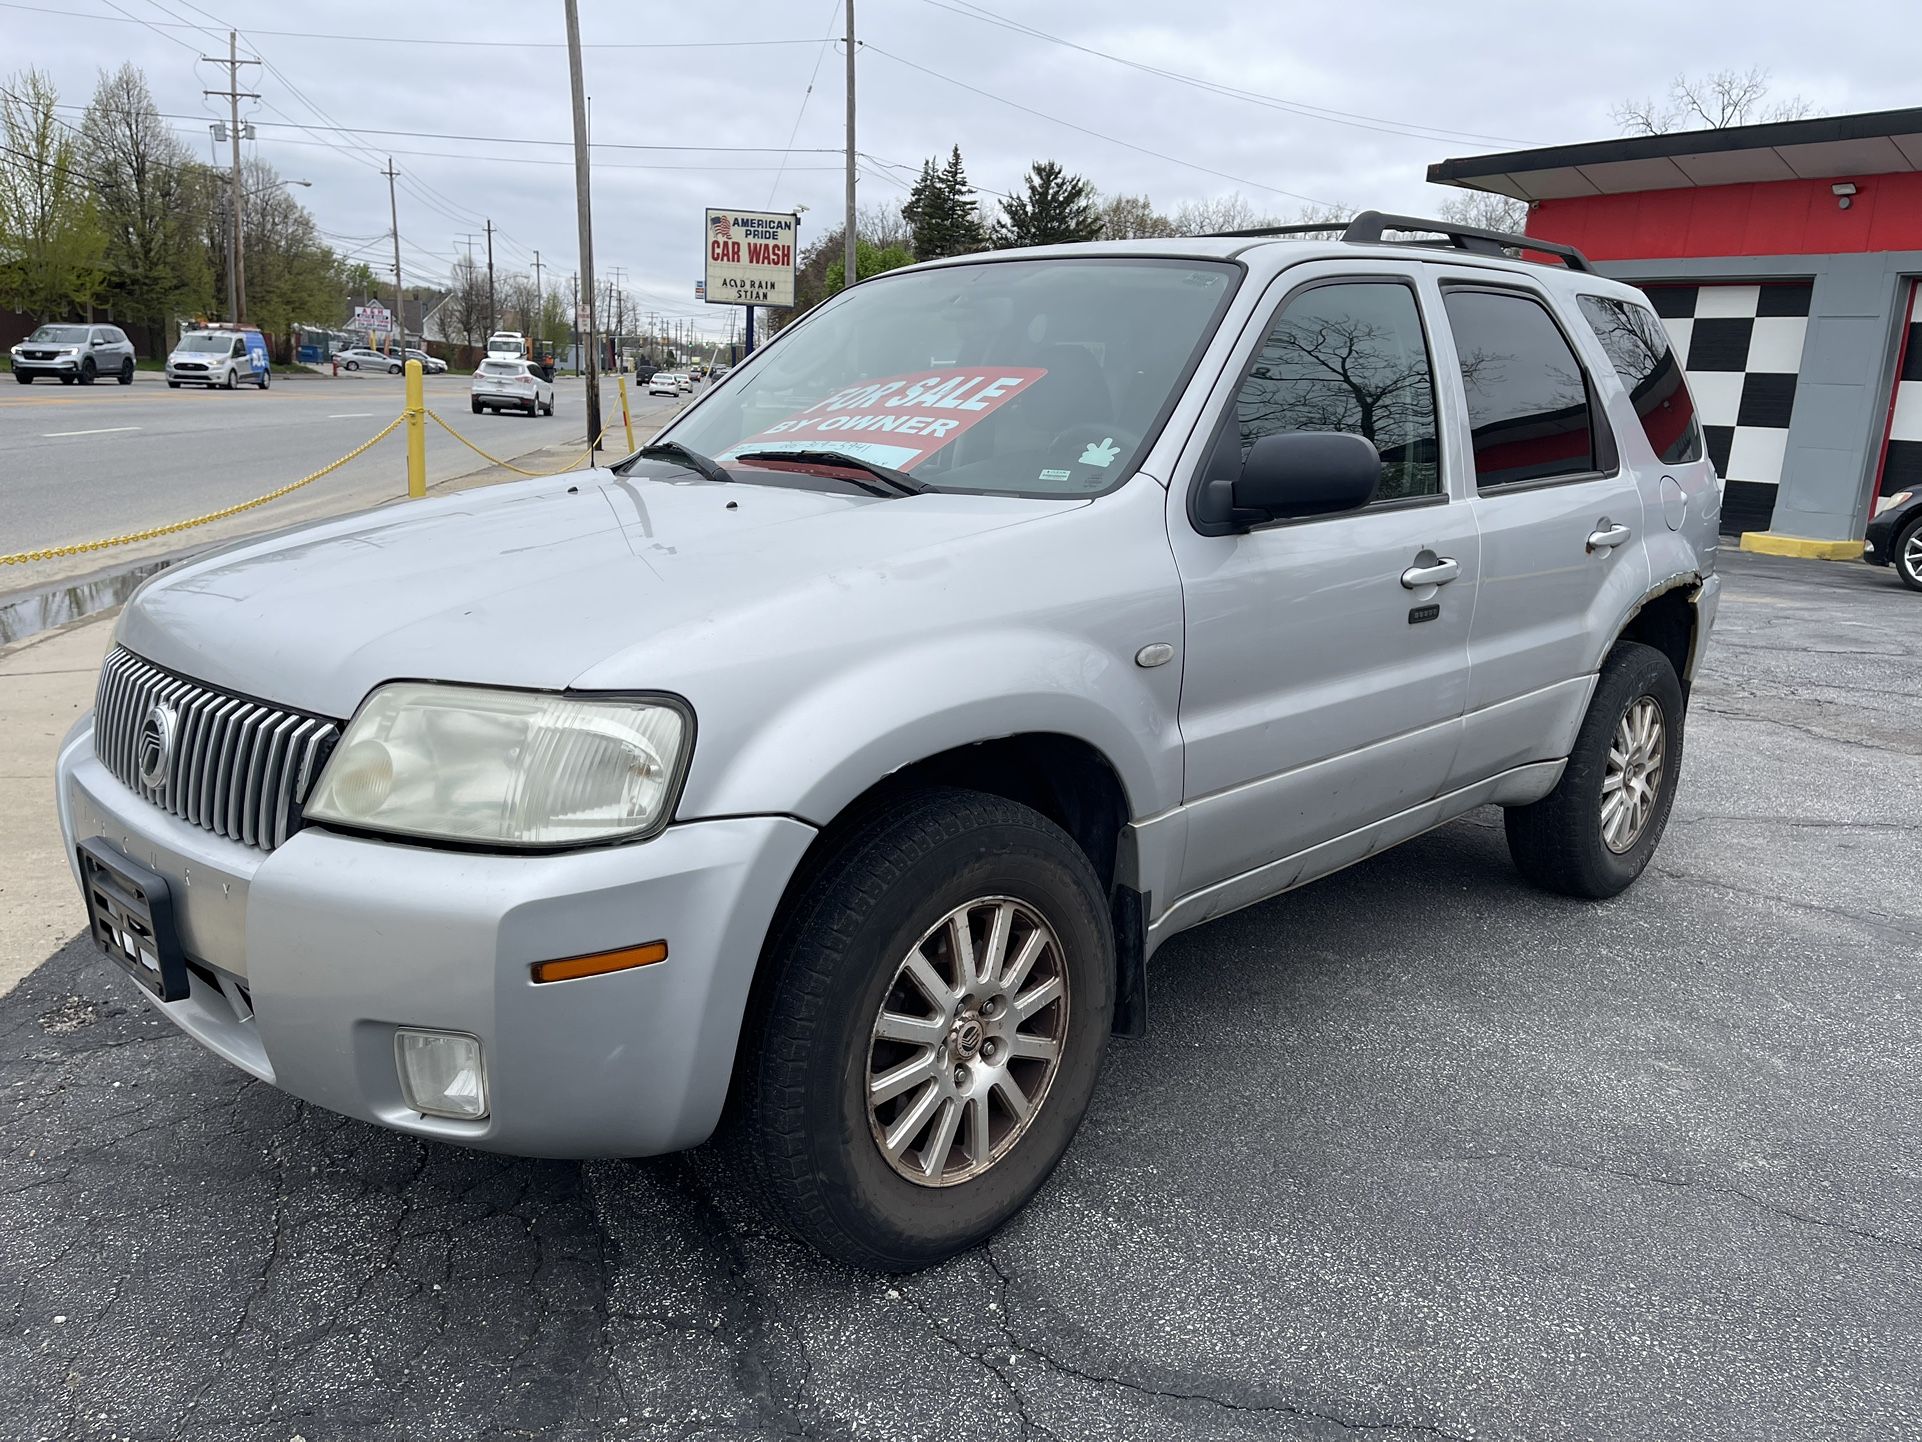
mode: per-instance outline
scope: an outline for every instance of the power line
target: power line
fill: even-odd
[[[1003,16],[969,0],[921,0],[925,5],[1058,45],[1145,73],[1226,97],[1350,127],[1446,143],[1468,140],[1527,145],[1532,143],[1515,138],[1406,123],[1355,112],[1348,112],[1249,91],[1200,77],[1137,61],[1046,32],[1025,22]]]
[[[1334,203],[1235,175],[1145,147],[1038,110],[903,58],[867,42],[863,48],[910,69],[1041,119],[1173,165],[1319,206],[1334,206]]]
[[[787,145],[792,147],[804,117],[821,64],[834,38],[832,26],[842,0],[832,0],[828,18],[829,33],[824,37],[818,50]],[[786,171],[786,159],[784,155],[781,165],[770,188],[767,204],[772,207],[781,181]]]
[[[513,39],[491,40],[359,35],[330,32],[299,32],[279,30],[253,30],[253,36],[390,45],[410,45],[459,48],[564,49],[564,42]],[[806,46],[819,43],[812,38],[772,38],[751,40],[650,42],[596,42],[584,44],[582,49],[620,51],[755,48]],[[108,16],[0,0],[0,8],[111,23],[140,23],[153,30],[159,27],[205,31],[206,27],[185,21],[148,22],[133,16]],[[103,0],[118,9],[113,0]]]

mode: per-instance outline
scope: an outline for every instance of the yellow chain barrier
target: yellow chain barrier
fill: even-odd
[[[12,554],[0,554],[0,566],[26,563],[83,554],[161,537],[214,522],[267,504],[324,477],[362,455],[401,426],[406,418],[403,414],[367,441],[334,462],[294,482],[250,500],[187,520],[97,540]]]
[[[562,474],[573,469],[592,455],[594,449],[615,427],[611,423],[577,456],[556,470],[546,471],[526,470],[489,453],[459,433],[435,411],[428,409],[425,414],[451,436],[476,454],[495,465],[525,477],[540,478]]]

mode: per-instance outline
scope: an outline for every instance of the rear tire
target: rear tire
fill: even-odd
[[[871,1270],[906,1271],[933,1265],[987,1238],[1032,1199],[1065,1152],[1093,1096],[1114,1004],[1114,946],[1106,898],[1088,858],[1060,828],[1031,809],[988,794],[945,788],[909,793],[849,824],[769,939],[766,983],[743,1038],[731,1140],[748,1178],[770,1211],[799,1237],[837,1261]],[[892,1078],[894,1091],[871,1103],[872,1089]],[[957,945],[957,925],[968,937],[967,953]]]
[[[1678,678],[1668,657],[1652,647],[1627,641],[1617,643],[1603,663],[1597,685],[1560,782],[1544,800],[1506,810],[1505,828],[1512,859],[1522,875],[1537,887],[1560,894],[1595,899],[1615,896],[1632,884],[1653,857],[1669,815],[1683,757],[1684,701]]]
[[[344,363],[343,369],[350,371],[358,371],[359,367],[358,361],[350,359]]]
[[[1892,566],[1902,584],[1913,590],[1922,591],[1922,517],[1918,517],[1895,539]]]
[[[389,365],[387,373],[391,375],[397,375],[401,373],[402,367],[398,365]]]
[[[473,414],[478,415],[482,413],[483,409],[481,403],[474,399],[471,403],[471,407]]]
[[[268,370],[263,370],[260,375],[258,382],[258,387],[264,391],[270,388],[271,384],[271,372]]]

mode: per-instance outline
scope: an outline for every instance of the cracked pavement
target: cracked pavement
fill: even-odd
[[[315,1110],[242,1076],[171,1030],[81,941],[66,945],[0,1003],[0,1438],[108,1439],[1062,1439],[1848,1439],[1922,1434],[1922,746],[1922,599],[1868,568],[1731,556],[1719,630],[1692,710],[1683,785],[1656,865],[1625,898],[1594,906],[1530,892],[1509,868],[1496,812],[1484,811],[1329,880],[1178,938],[1156,959],[1149,1038],[1115,1044],[1084,1131],[1046,1191],[988,1247],[915,1278],[871,1278],[829,1267],[756,1220],[713,1154],[581,1165],[500,1158],[407,1139]]]

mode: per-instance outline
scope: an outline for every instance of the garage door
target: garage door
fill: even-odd
[[[1644,287],[1683,359],[1709,453],[1724,484],[1722,530],[1727,534],[1769,529],[1779,485],[1813,289],[1812,280],[1751,284],[1652,284]]]

